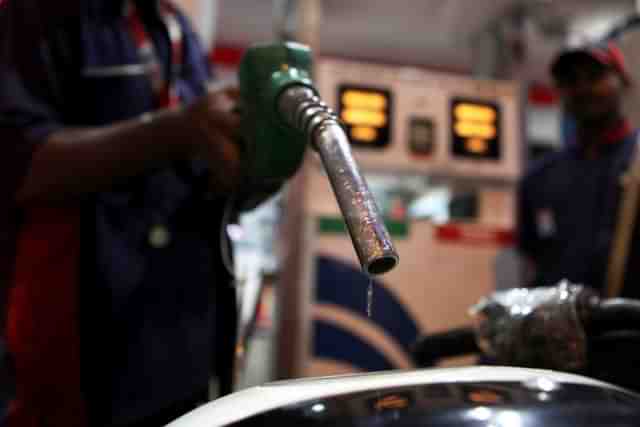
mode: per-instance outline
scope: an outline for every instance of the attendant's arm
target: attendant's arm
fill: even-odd
[[[235,139],[240,119],[230,111],[231,103],[228,90],[207,94],[194,105],[183,110],[176,109],[147,114],[138,118],[103,127],[80,129],[62,129],[54,132],[39,146],[35,149],[27,176],[17,194],[17,200],[21,204],[60,200],[109,188],[113,184],[152,169],[165,166],[172,161],[202,156],[208,160],[212,174],[212,187],[220,192],[231,191],[238,183],[240,173],[239,152]]]

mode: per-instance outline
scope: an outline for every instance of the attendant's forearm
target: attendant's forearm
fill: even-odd
[[[121,181],[150,169],[164,166],[173,160],[188,158],[196,152],[195,145],[178,110],[166,111],[149,114],[138,118],[99,128],[73,129],[63,129],[54,133],[34,152],[29,171],[22,186],[17,193],[17,199],[20,204],[67,199],[83,194],[107,189],[115,182]]]

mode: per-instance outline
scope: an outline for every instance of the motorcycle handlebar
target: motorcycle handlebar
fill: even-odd
[[[640,301],[628,299],[619,298],[613,299],[603,300],[586,310],[585,315],[583,320],[587,337],[595,337],[612,332],[621,331],[640,331]]]
[[[450,357],[456,357],[476,354],[481,352],[476,342],[474,329],[470,327],[464,327],[443,332],[427,335],[420,338],[414,345],[411,353],[415,363],[419,366],[424,367],[429,367],[434,366],[442,359]]]
[[[588,341],[592,341],[595,345],[601,337],[624,331],[634,332],[640,335],[640,301],[619,298],[593,301],[586,305],[580,304],[579,313],[584,326]],[[412,348],[411,353],[414,362],[421,367],[435,366],[442,359],[482,353],[476,342],[475,330],[471,327],[462,327],[424,336],[418,339]]]

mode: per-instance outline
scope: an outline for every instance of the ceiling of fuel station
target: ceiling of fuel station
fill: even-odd
[[[526,70],[526,77],[538,80],[546,78],[546,64],[553,52],[567,42],[598,36],[607,30],[610,26],[635,10],[635,0],[375,0],[322,0],[322,23],[319,36],[319,49],[322,54],[365,59],[378,62],[407,64],[465,72],[477,69],[478,62],[491,53],[491,49],[479,47],[479,41],[491,39],[491,30],[508,23],[507,39],[519,38],[519,48],[524,47],[524,62],[520,63],[520,70]],[[219,0],[216,42],[229,45],[245,46],[255,42],[272,40],[274,36],[274,2],[266,0]],[[509,49],[512,44],[498,45],[500,50]]]

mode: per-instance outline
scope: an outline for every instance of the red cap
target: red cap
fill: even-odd
[[[565,50],[558,55],[551,64],[551,73],[556,79],[564,74],[575,61],[586,56],[594,60],[598,63],[604,66],[609,67],[618,73],[622,79],[625,85],[630,86],[632,82],[621,50],[613,41],[608,41],[603,43]]]

